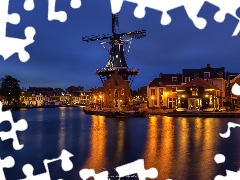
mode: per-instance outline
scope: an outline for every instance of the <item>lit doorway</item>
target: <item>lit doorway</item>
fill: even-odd
[[[200,98],[188,98],[188,110],[201,110],[202,106],[202,99]]]

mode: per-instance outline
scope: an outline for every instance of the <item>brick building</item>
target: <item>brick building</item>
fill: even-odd
[[[128,104],[131,100],[131,95],[130,91],[129,82],[128,81],[123,79],[118,73],[118,71],[115,71],[115,72],[108,80],[103,83],[103,105],[107,107],[111,107],[118,106],[122,104]]]

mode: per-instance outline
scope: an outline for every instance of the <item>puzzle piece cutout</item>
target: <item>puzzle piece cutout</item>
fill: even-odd
[[[34,4],[34,0],[25,0],[24,5],[24,9],[27,11],[32,11],[34,9],[35,5]]]
[[[3,169],[4,168],[10,168],[14,166],[15,164],[15,163],[14,159],[10,156],[7,157],[2,160],[1,159],[0,157],[0,179],[2,180],[6,180],[5,175]]]
[[[139,18],[143,18],[145,15],[145,8],[149,8],[163,12],[162,13],[162,15],[160,23],[163,25],[167,25],[171,22],[171,18],[167,11],[183,6],[185,9],[188,16],[192,21],[195,26],[199,29],[204,29],[207,23],[207,22],[204,18],[198,17],[198,14],[205,2],[208,2],[218,7],[219,7],[220,10],[216,13],[214,17],[215,21],[219,22],[223,22],[225,20],[226,14],[229,14],[236,18],[240,23],[240,19],[236,14],[237,9],[240,7],[240,1],[238,0],[223,1],[219,0],[199,0],[195,1],[189,0],[161,0],[159,1],[153,0],[110,0],[111,4],[112,12],[114,14],[120,12],[123,2],[125,1],[137,4],[137,6],[134,12],[135,17]],[[232,36],[236,36],[239,33],[240,29],[240,24],[239,22],[232,35]]]
[[[17,131],[23,131],[27,129],[28,125],[26,121],[27,120],[21,119],[15,123],[13,120],[12,115],[10,110],[2,112],[2,102],[0,102],[0,123],[2,123],[4,121],[9,121],[11,124],[11,130],[7,132],[0,132],[0,137],[2,141],[9,139],[13,139],[13,147],[15,150],[19,150],[23,148],[24,145],[20,145],[19,142],[16,132]]]
[[[93,177],[94,179],[95,180],[108,180],[108,171],[104,171],[97,174],[96,175],[95,170],[91,169],[82,169],[81,171],[80,169],[79,175],[83,180],[87,180],[88,178]]]
[[[223,134],[219,133],[222,138],[228,138],[230,136],[230,132],[231,132],[230,128],[240,127],[240,124],[235,123],[231,122],[228,122],[228,128],[226,133],[221,133]]]
[[[22,169],[24,174],[25,174],[26,178],[21,180],[51,180],[48,165],[50,163],[60,160],[62,161],[61,166],[64,171],[70,171],[73,167],[73,165],[70,159],[73,155],[67,151],[68,150],[63,149],[60,156],[59,157],[54,159],[48,160],[45,159],[43,162],[46,170],[46,172],[41,174],[35,175],[33,175],[33,171],[34,169],[32,165],[30,164],[25,164]]]
[[[233,171],[226,170],[226,176],[218,175],[213,179],[216,180],[239,180],[240,178],[240,171],[235,172]]]
[[[56,0],[48,0],[48,20],[50,21],[55,20],[59,20],[61,22],[65,22],[67,19],[67,13],[64,11],[60,11],[56,12],[55,9]],[[80,8],[81,4],[81,0],[71,0],[70,4],[72,8],[76,9],[79,8]]]
[[[119,177],[119,178],[134,174],[137,174],[139,179],[140,180],[146,180],[146,178],[150,178],[152,179],[157,178],[158,174],[158,170],[157,172],[156,168],[151,168],[147,170],[144,167],[144,160],[142,159],[138,159],[140,160],[137,160],[128,164],[123,165],[116,168],[117,173],[118,171]]]
[[[144,160],[142,159],[140,159],[133,162],[117,167],[116,170],[118,172],[119,178],[136,174],[138,175],[139,180],[146,180],[146,178],[150,178],[152,179],[157,177],[158,175],[158,170],[157,172],[156,168],[151,168],[147,170],[144,167]],[[96,175],[95,170],[91,169],[81,169],[79,173],[80,177],[84,180],[88,180],[87,179],[93,176],[94,180],[108,180],[108,171],[104,171],[97,174]]]
[[[233,171],[226,170],[226,176],[218,175],[213,179],[216,180],[236,180],[240,179],[240,171],[235,172]],[[225,156],[221,154],[217,154],[214,159],[216,163],[224,163],[225,161]]]
[[[239,97],[240,93],[240,87],[236,82],[232,87],[232,89],[231,90],[234,95],[238,95]]]
[[[0,3],[0,55],[2,55],[4,59],[5,60],[15,53],[18,53],[19,58],[22,62],[26,62],[30,57],[30,55],[25,51],[25,47],[34,42],[35,29],[32,27],[28,27],[25,29],[25,33],[26,39],[20,39],[16,38],[6,37],[6,25],[8,22],[12,24],[18,24],[20,21],[20,17],[19,15],[15,13],[11,14],[8,14],[9,0],[1,0]]]
[[[240,171],[235,172],[233,171],[226,170],[226,176],[218,175],[213,179],[216,180],[226,180],[224,179],[232,180],[236,180],[240,179]],[[226,133],[222,133],[224,134],[219,133],[222,138],[228,138],[230,136],[230,132],[231,132],[230,128],[240,127],[240,124],[235,123],[231,122],[228,122],[228,128]],[[214,158],[215,162],[219,164],[220,163],[224,163],[225,161],[225,156],[221,154],[216,154]]]

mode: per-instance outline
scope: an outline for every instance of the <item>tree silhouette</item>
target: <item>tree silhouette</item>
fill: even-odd
[[[4,79],[3,77],[1,80],[1,84],[0,93],[4,100],[6,100],[9,106],[12,102],[14,105],[19,104],[20,98],[20,93],[21,91],[19,83],[20,81],[16,79],[9,75],[6,75]]]
[[[71,93],[78,91],[83,91],[84,89],[84,87],[82,86],[69,86],[66,90],[66,92]]]

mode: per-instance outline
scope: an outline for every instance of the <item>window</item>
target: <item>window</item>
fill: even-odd
[[[121,95],[124,95],[124,89],[121,90]]]
[[[176,92],[176,87],[172,87],[172,92]]]
[[[185,77],[185,82],[187,82],[185,83],[190,82],[190,77]]]
[[[154,105],[157,105],[157,100],[154,100]]]
[[[172,81],[177,81],[177,77],[172,77]]]
[[[154,96],[155,94],[155,89],[151,89],[151,96]]]
[[[115,90],[114,97],[118,97],[118,92],[119,91]]]
[[[115,80],[115,86],[118,86],[118,80]]]
[[[210,79],[210,72],[204,72],[204,79]]]
[[[192,91],[192,96],[198,96],[198,92],[196,91]]]
[[[198,96],[198,88],[195,84],[194,86],[192,86],[191,90],[192,88],[192,96]]]
[[[159,94],[162,95],[163,95],[163,88],[159,88]]]

